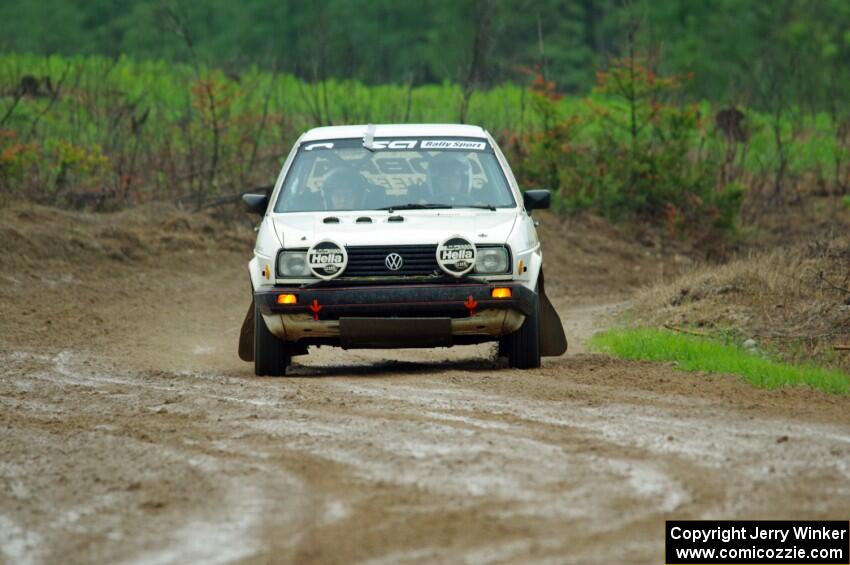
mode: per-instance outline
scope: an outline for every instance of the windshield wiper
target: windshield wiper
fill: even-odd
[[[378,208],[378,210],[386,210],[391,213],[396,210],[405,210],[428,209],[450,209],[454,207],[449,204],[427,203],[423,204],[417,203],[406,203],[408,204],[403,204]]]
[[[484,209],[493,211],[497,210],[496,206],[491,204],[477,205],[472,204],[456,205],[436,203],[406,203],[408,204],[403,204],[378,208],[378,210],[386,210],[391,213],[395,210],[437,209],[448,209],[465,208]]]

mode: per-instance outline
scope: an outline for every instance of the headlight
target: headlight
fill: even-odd
[[[509,257],[506,247],[479,247],[477,250],[477,255],[474,269],[477,274],[486,274],[507,273],[509,265]]]
[[[277,271],[279,276],[285,278],[313,278],[309,270],[306,259],[307,253],[304,251],[288,251],[286,252],[281,252],[278,256]]]

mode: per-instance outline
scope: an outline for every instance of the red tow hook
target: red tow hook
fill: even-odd
[[[313,313],[313,319],[316,321],[320,320],[319,319],[319,311],[324,307],[320,305],[319,306],[318,300],[314,299],[311,306],[309,308]]]
[[[469,311],[470,317],[474,316],[475,312],[475,308],[477,307],[478,303],[473,298],[470,294],[467,299],[463,304]]]

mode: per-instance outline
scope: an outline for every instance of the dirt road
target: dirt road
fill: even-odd
[[[650,259],[624,263],[625,252],[580,250],[580,244],[554,247],[550,255],[563,259],[554,292],[575,353],[545,362],[540,370],[521,372],[500,367],[485,346],[432,351],[348,352],[323,348],[299,360],[295,378],[256,379],[234,351],[247,296],[244,243],[194,247],[192,252],[166,253],[181,230],[137,240],[102,220],[60,217],[72,239],[94,231],[115,236],[101,239],[98,249],[51,254],[22,223],[4,231],[0,284],[0,560],[11,563],[341,562],[663,562],[663,521],[667,518],[847,518],[850,507],[850,404],[847,399],[803,390],[761,391],[730,377],[682,374],[667,366],[620,361],[583,351],[581,343],[627,296],[628,274],[657,268]],[[113,246],[141,246],[145,253],[130,262],[112,255]],[[617,265],[618,279],[600,265],[606,261]]]

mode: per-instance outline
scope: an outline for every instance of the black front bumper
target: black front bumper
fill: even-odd
[[[488,309],[515,309],[526,315],[531,315],[535,298],[534,292],[518,283],[465,283],[454,283],[403,285],[379,285],[338,287],[334,286],[318,287],[291,287],[279,286],[264,288],[255,292],[254,298],[263,314],[310,314],[321,320],[336,320],[342,317],[443,317],[457,318],[469,316],[472,310],[477,311]],[[509,288],[512,295],[508,298],[492,298],[493,288]],[[296,304],[278,304],[278,295],[293,294],[298,298]]]

